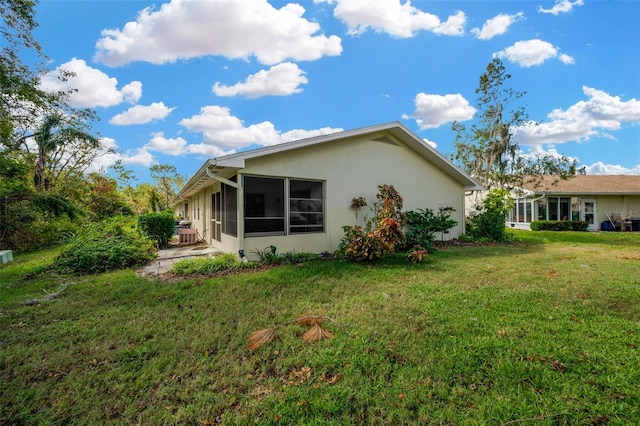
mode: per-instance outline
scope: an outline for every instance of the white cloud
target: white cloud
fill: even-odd
[[[139,81],[133,81],[122,88],[121,92],[123,97],[123,101],[130,104],[134,104],[138,102],[142,95],[142,83]]]
[[[120,155],[120,159],[124,165],[136,165],[140,166],[147,167],[151,166],[155,161],[153,155],[147,150],[143,148],[140,148],[136,150],[129,153],[129,151],[125,153]]]
[[[235,150],[228,150],[226,151],[217,146],[204,143],[197,144],[191,144],[187,146],[188,153],[207,157],[212,158],[235,153]]]
[[[147,106],[137,105],[132,107],[122,113],[115,115],[108,123],[121,126],[125,125],[140,124],[150,123],[149,122],[166,118],[175,108],[166,107],[163,102],[157,102]]]
[[[620,165],[606,164],[600,161],[585,167],[586,173],[590,175],[640,175],[640,164],[630,168],[628,168]]]
[[[320,25],[302,17],[305,11],[301,5],[290,3],[278,9],[265,0],[221,1],[193,1],[173,0],[162,5],[158,11],[148,7],[141,11],[136,20],[126,23],[122,29],[105,29],[96,45],[95,60],[110,66],[119,66],[136,61],[143,61],[155,64],[161,64],[183,59],[214,55],[245,59],[254,56],[262,63],[271,65],[290,59],[298,61],[318,59],[326,55],[332,56],[341,55],[342,49],[340,37],[320,34]]]
[[[100,156],[96,157],[92,163],[88,171],[98,171],[105,170],[115,164],[119,159],[123,164],[130,165],[136,165],[145,167],[149,167],[155,160],[145,147],[132,151],[123,153],[118,151],[118,146],[114,138],[103,137],[99,140],[104,150],[111,149],[113,152]]]
[[[402,119],[415,119],[421,130],[422,129],[436,128],[449,122],[458,121],[465,121],[471,119],[474,115],[476,111],[462,95],[457,94],[436,95],[432,94],[418,93],[414,99],[415,109],[411,115],[403,115]]]
[[[274,66],[267,70],[262,70],[255,74],[251,75],[242,83],[237,83],[231,86],[226,86],[216,82],[212,89],[215,94],[219,96],[233,96],[240,95],[249,98],[256,98],[264,96],[283,96],[302,92],[300,85],[308,82],[302,70],[295,64],[290,62],[286,62]]]
[[[430,31],[437,34],[454,36],[463,35],[466,18],[464,12],[458,11],[443,23],[438,16],[423,11],[413,6],[409,0],[402,4],[399,0],[325,0],[324,2],[331,4],[337,3],[333,15],[346,24],[350,35],[360,35],[370,28],[377,32],[387,33],[395,37],[404,38],[413,37],[418,30]],[[321,0],[316,0],[316,3],[321,3]]]
[[[556,109],[547,115],[550,121],[537,124],[526,125],[517,130],[517,142],[524,145],[532,145],[550,143],[562,143],[572,141],[585,141],[593,136],[606,137],[611,137],[607,132],[614,131],[620,129],[623,123],[629,123],[640,124],[640,102],[634,98],[624,102],[617,96],[612,96],[606,92],[585,86],[583,86],[583,92],[589,99],[585,101],[580,101],[565,110]]]
[[[576,63],[575,62],[574,58],[568,55],[564,54],[560,54],[558,58],[559,60],[565,64],[571,65]]]
[[[486,21],[481,29],[479,28],[474,28],[470,30],[478,39],[485,40],[489,40],[494,37],[506,33],[509,27],[514,23],[519,20],[525,19],[523,11],[513,15],[504,14],[500,14]]]
[[[529,67],[541,64],[547,60],[559,56],[559,49],[548,42],[537,39],[523,41],[519,41],[501,51],[494,53],[493,57],[504,58],[523,67]],[[568,64],[574,63],[573,58],[563,53],[559,58],[563,63]]]
[[[181,137],[175,138],[165,138],[163,132],[157,132],[152,135],[152,139],[142,149],[156,151],[165,154],[175,156],[183,154],[184,150],[187,145],[187,141]]]
[[[530,158],[548,156],[557,159],[565,158],[570,161],[575,161],[579,163],[580,159],[577,157],[568,156],[561,153],[555,148],[552,145],[545,149],[542,145],[534,145],[529,147],[529,152],[527,153],[521,152],[522,156]]]
[[[219,148],[224,151],[241,149],[255,144],[263,146],[268,146],[290,141],[337,132],[343,130],[329,127],[311,130],[296,129],[286,132],[278,131],[271,122],[267,121],[247,126],[237,117],[231,115],[229,108],[214,105],[203,107],[198,115],[181,120],[179,123],[191,131],[203,134],[203,144]]]
[[[577,0],[573,2],[569,0],[556,0],[555,4],[552,8],[548,9],[544,9],[542,6],[538,6],[538,12],[543,13],[557,15],[563,13],[570,12],[574,6],[581,6],[584,4],[584,0]]]
[[[76,107],[110,107],[124,102],[135,103],[140,99],[142,92],[142,82],[134,81],[124,86],[121,90],[117,89],[118,82],[116,78],[111,77],[99,70],[88,66],[84,60],[73,58],[68,62],[61,65],[51,74],[44,77],[41,82],[41,88],[49,92],[74,90],[70,95],[69,104]],[[76,74],[64,82],[55,77],[61,70],[69,71]]]
[[[424,142],[431,146],[432,148],[436,149],[437,147],[437,143],[426,138],[423,138]]]

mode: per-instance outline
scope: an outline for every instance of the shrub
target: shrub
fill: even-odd
[[[234,253],[223,253],[223,254],[210,258],[201,258],[183,259],[175,263],[172,267],[173,272],[182,275],[184,275],[215,273],[228,270],[243,268],[245,264],[240,261]]]
[[[156,248],[154,242],[135,228],[133,218],[119,217],[106,220],[100,223],[92,224],[85,231],[73,238],[70,247],[64,250],[56,259],[53,267],[64,272],[83,274],[93,274],[105,272],[111,270],[123,269],[141,265],[156,257]]]
[[[377,201],[374,205],[374,216],[367,221],[366,228],[358,226],[343,226],[345,234],[336,253],[356,262],[365,261],[375,261],[395,252],[396,248],[404,238],[403,228],[406,218],[402,210],[402,198],[392,185],[380,185],[378,188]]]
[[[407,258],[413,263],[419,263],[423,261],[423,259],[427,256],[428,252],[428,250],[422,248],[418,246],[419,247],[415,247],[412,251],[407,254]]]
[[[158,213],[153,213],[143,214],[138,217],[138,226],[145,235],[157,242],[158,247],[165,247],[173,236],[175,223],[173,212],[169,211],[165,211]]]
[[[473,211],[467,219],[467,230],[471,237],[475,240],[504,242],[512,239],[511,234],[507,232],[505,225],[505,220],[508,213],[512,207],[512,201],[507,190],[501,189],[493,189],[488,193],[483,202],[475,206]]]
[[[290,264],[294,264],[305,263],[315,261],[320,259],[319,255],[313,253],[305,252],[287,252],[280,255],[286,262]]]
[[[541,220],[531,222],[530,226],[531,230],[536,231],[586,231],[588,228],[588,223],[585,221],[551,221]]]
[[[405,242],[407,247],[423,247],[427,249],[433,249],[433,243],[435,239],[435,233],[440,232],[443,239],[445,234],[453,227],[457,225],[457,221],[450,219],[451,213],[455,210],[451,207],[444,207],[439,209],[438,214],[436,214],[430,209],[419,209],[416,211],[409,211],[406,213],[407,221],[407,229]]]
[[[264,264],[269,264],[271,265],[283,263],[284,260],[281,257],[277,252],[277,248],[273,245],[263,249],[265,250],[256,249],[252,252],[258,257],[260,262]]]
[[[259,259],[260,263],[268,265],[291,264],[296,264],[319,260],[319,255],[306,252],[287,252],[279,254],[275,246],[269,246],[263,250],[257,249],[253,250],[253,252]]]

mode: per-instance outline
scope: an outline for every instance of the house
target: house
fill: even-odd
[[[465,192],[483,189],[477,183],[399,121],[300,140],[219,157],[207,160],[179,192],[176,201],[176,213],[190,220],[201,239],[222,251],[249,254],[274,245],[280,253],[292,251],[318,253],[335,251],[344,235],[343,225],[362,224],[366,208],[358,213],[350,207],[354,198],[365,197],[369,204],[375,202],[379,184],[392,184],[403,198],[405,210],[450,206],[456,209],[452,218],[459,223],[449,234],[451,238],[464,234],[464,202]]]
[[[542,176],[540,182],[525,184],[516,199],[514,207],[508,218],[507,225],[513,228],[530,229],[530,223],[535,220],[582,220],[588,222],[590,231],[614,228],[625,228],[640,231],[640,176],[624,175],[578,175],[566,180],[559,180],[553,176]]]

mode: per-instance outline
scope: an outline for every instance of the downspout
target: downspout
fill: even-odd
[[[208,177],[219,182],[223,183],[236,189],[237,193],[237,204],[236,211],[237,231],[238,247],[239,253],[244,251],[244,222],[242,219],[243,211],[243,203],[244,197],[243,192],[243,188],[241,184],[216,175],[207,167],[205,171]],[[240,181],[240,174],[238,174],[239,178]]]

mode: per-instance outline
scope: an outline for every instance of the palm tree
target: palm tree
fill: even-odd
[[[56,167],[60,168],[66,164],[69,157],[73,157],[74,153],[68,153],[67,159],[61,149],[76,142],[80,143],[94,149],[100,146],[99,140],[93,136],[74,126],[69,124],[59,112],[45,116],[42,123],[38,127],[33,136],[38,150],[36,159],[35,182],[36,188],[41,191],[47,191],[52,184],[48,179],[49,175]],[[53,155],[58,153],[54,159]]]

